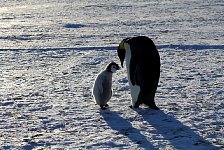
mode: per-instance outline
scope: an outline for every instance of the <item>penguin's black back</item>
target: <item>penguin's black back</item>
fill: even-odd
[[[160,57],[157,49],[153,41],[149,38],[145,36],[137,36],[139,37],[134,37],[129,39],[127,42],[129,43],[131,50],[132,57],[136,57],[137,60],[138,58],[141,59],[137,61],[143,61],[148,64],[151,63],[156,64],[160,64]]]
[[[141,87],[146,87],[149,89],[157,87],[159,79],[160,73],[160,57],[157,49],[155,45],[151,39],[145,36],[137,36],[139,37],[134,37],[129,39],[127,42],[130,46],[131,51],[130,70],[130,72],[131,82],[140,86]]]

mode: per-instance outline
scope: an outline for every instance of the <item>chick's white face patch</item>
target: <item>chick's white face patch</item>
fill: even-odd
[[[118,70],[117,66],[116,65],[112,65],[111,68],[111,72],[114,73]]]

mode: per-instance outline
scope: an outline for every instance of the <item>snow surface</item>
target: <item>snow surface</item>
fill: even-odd
[[[144,0],[118,0],[102,1],[84,0],[80,1],[62,0],[43,0],[37,1],[31,0],[19,1],[0,1],[0,8],[0,132],[0,149],[150,149],[211,150],[224,149],[224,47],[224,4],[223,0],[154,0],[150,1]],[[111,61],[119,62],[116,52],[117,45],[124,37],[145,35],[150,37],[155,43],[161,56],[161,76],[155,102],[162,109],[158,111],[148,109],[143,106],[138,109],[131,109],[127,106],[131,105],[130,94],[126,73],[126,67],[113,74],[113,87],[114,93],[107,110],[100,110],[99,106],[95,105],[91,92],[92,85],[97,74]]]

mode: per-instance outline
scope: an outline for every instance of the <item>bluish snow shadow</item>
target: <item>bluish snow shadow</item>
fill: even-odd
[[[68,28],[81,28],[87,26],[83,24],[77,24],[69,23],[64,25],[63,26],[63,27]]]
[[[166,114],[162,111],[161,110],[157,111],[155,111],[148,109],[134,109],[142,118],[155,128],[158,134],[162,135],[163,138],[171,143],[171,145],[175,147],[175,149],[187,149],[185,150],[192,149],[199,149],[214,150],[219,149],[216,147],[199,135],[192,129],[179,121],[172,116]]]
[[[22,147],[22,149],[27,150],[31,150],[39,146],[42,147],[48,147],[52,145],[53,144],[47,143],[38,143],[33,142],[29,143],[29,144]]]
[[[138,147],[141,147],[145,149],[149,149],[152,150],[156,148],[150,143],[146,137],[147,136],[142,135],[139,130],[133,127],[131,123],[127,120],[121,117],[117,112],[109,111],[101,111],[100,114],[101,114],[108,125],[112,129],[118,132],[118,134],[121,134],[129,139],[134,143],[138,145]],[[113,146],[115,146],[114,144]]]
[[[173,49],[188,50],[200,50],[213,49],[217,49],[224,50],[224,45],[158,45],[157,48],[160,49],[168,49],[166,48]]]
[[[15,49],[17,48],[9,49],[1,49],[0,47],[0,51],[24,51],[24,50],[32,52],[33,51],[83,51],[98,50],[115,50],[118,48],[114,46],[103,46],[105,47],[101,46],[103,47],[99,46],[94,46],[92,47],[70,47],[72,48],[68,47],[58,47],[52,48],[54,47],[46,48],[21,48]]]
[[[85,47],[58,47],[34,48],[17,48],[19,49],[14,48],[10,49],[11,48],[0,48],[0,51],[4,51],[8,50],[13,51],[20,51],[24,50],[33,51],[51,51],[66,50],[81,51],[98,50],[117,50],[117,46],[89,46]],[[210,50],[208,49],[215,50],[224,50],[224,45],[157,45],[155,46],[159,49],[157,50],[164,49],[168,49],[185,50]]]

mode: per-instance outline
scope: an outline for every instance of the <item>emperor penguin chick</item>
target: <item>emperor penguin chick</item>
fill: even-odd
[[[106,66],[105,70],[104,70],[97,75],[99,76],[96,77],[92,92],[93,95],[96,102],[101,108],[102,109],[106,109],[105,106],[108,106],[107,102],[109,101],[112,95],[112,74],[116,72],[116,71],[120,69],[119,65],[114,62],[112,62]]]

